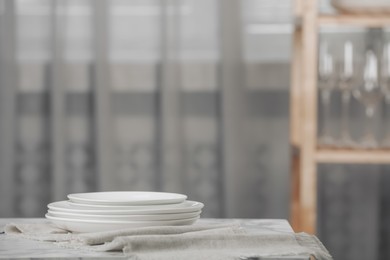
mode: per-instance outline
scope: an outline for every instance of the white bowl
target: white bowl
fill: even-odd
[[[55,225],[60,228],[74,232],[80,233],[97,232],[117,230],[128,228],[144,227],[155,226],[167,226],[190,225],[200,218],[198,217],[193,218],[178,220],[156,221],[102,221],[96,220],[74,219],[70,219],[55,217],[48,213],[44,216],[48,219]]]
[[[139,214],[137,215],[160,214],[185,213],[191,212],[195,212],[201,210],[204,206],[204,204],[199,202],[193,201],[185,201],[181,203],[177,204],[146,206],[93,206],[81,204],[77,204],[66,201],[59,201],[48,204],[48,208],[52,210],[69,213],[83,214],[102,215],[132,215]]]
[[[149,192],[127,191],[114,191],[112,192],[97,192],[81,193],[69,194],[68,198],[73,202],[85,204],[100,205],[150,205],[169,204],[180,203],[186,200],[187,196],[182,194],[161,192]]]
[[[55,217],[70,219],[85,219],[89,220],[116,221],[150,221],[173,220],[178,220],[191,218],[198,217],[202,211],[198,211],[186,213],[163,214],[143,215],[114,215],[86,214],[70,213],[52,210],[48,210],[49,215]]]

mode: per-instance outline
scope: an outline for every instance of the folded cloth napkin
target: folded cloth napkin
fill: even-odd
[[[172,226],[135,228],[103,232],[75,234],[48,224],[28,224],[10,223],[5,228],[6,234],[22,236],[30,239],[55,242],[59,246],[97,251],[123,251],[130,259],[145,260],[174,260],[179,259],[198,260],[202,259],[215,260],[257,259],[257,257],[284,256],[290,256],[303,255],[312,256],[320,260],[327,260],[332,258],[322,244],[316,237],[303,233],[296,234],[292,233],[279,233],[271,234],[249,233],[237,223],[230,224],[216,225]]]
[[[101,232],[83,233],[72,233],[67,230],[59,228],[51,224],[11,223],[5,226],[4,230],[6,234],[13,235],[19,235],[31,239],[41,241],[64,242],[72,242],[75,244],[79,243],[81,245],[98,245],[113,241],[116,237],[129,236],[155,235],[184,234],[182,233],[210,230],[208,231],[216,230],[220,232],[245,232],[238,223],[232,223],[213,225],[202,225],[180,226],[158,226],[148,227],[132,228]]]
[[[320,260],[327,260],[332,258],[320,242],[312,236],[305,234],[269,234],[267,235],[261,234],[183,234],[181,235],[169,235],[162,239],[158,236],[136,237],[126,237],[122,238],[123,249],[124,253],[133,259],[142,260],[151,260],[166,259],[177,260],[181,259],[192,260],[206,259],[213,260],[259,259],[264,257],[303,256],[312,256]],[[298,238],[301,243],[298,243]]]

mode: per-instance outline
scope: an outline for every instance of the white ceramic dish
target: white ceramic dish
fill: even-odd
[[[48,204],[48,208],[52,210],[63,212],[81,214],[87,214],[110,215],[130,215],[141,214],[145,215],[152,214],[165,214],[182,213],[195,212],[201,210],[204,206],[204,204],[199,202],[193,201],[185,201],[179,204],[162,205],[148,206],[133,206],[107,207],[92,207],[80,204],[76,204],[65,201],[59,201]]]
[[[184,203],[186,203],[186,201],[185,201],[181,203],[170,204],[150,205],[100,205],[76,203],[71,201],[66,201],[72,206],[79,207],[84,209],[88,209],[109,210],[127,210],[132,209],[130,210],[141,209],[153,209],[160,208],[158,209],[171,208],[178,208],[183,207]]]
[[[85,204],[100,205],[150,205],[169,204],[180,203],[187,199],[186,195],[174,193],[156,192],[149,192],[127,191],[114,191],[112,192],[99,192],[81,193],[69,194],[68,198],[73,202]]]
[[[44,216],[48,219],[54,224],[60,228],[79,233],[83,233],[96,232],[116,230],[128,228],[144,227],[153,226],[168,226],[189,225],[193,224],[199,217],[192,218],[179,220],[157,221],[104,221],[94,220],[70,219],[55,217],[48,213]]]
[[[143,215],[100,215],[84,214],[70,213],[52,210],[47,211],[51,216],[56,217],[70,219],[80,219],[110,221],[150,221],[173,220],[178,220],[191,218],[198,217],[202,211],[198,211],[186,213],[163,214]]]

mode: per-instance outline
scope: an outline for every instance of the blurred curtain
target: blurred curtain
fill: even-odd
[[[284,106],[274,112],[284,110],[283,119],[263,117],[273,105],[251,87],[258,77],[255,64],[245,52],[246,37],[245,24],[246,11],[256,6],[256,1],[214,0],[1,0],[0,46],[1,54],[0,76],[1,90],[0,102],[1,174],[1,216],[43,216],[47,202],[66,199],[67,193],[106,190],[156,190],[185,193],[193,200],[199,200],[206,204],[204,217],[288,217],[288,191],[287,92],[275,100]],[[284,140],[282,151],[274,151],[267,135],[272,132]],[[267,161],[285,161],[285,165],[263,164]],[[288,80],[287,66],[283,77]]]

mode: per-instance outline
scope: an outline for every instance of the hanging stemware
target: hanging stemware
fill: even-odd
[[[370,149],[378,147],[378,143],[375,137],[373,128],[374,122],[375,110],[378,104],[383,97],[382,90],[379,84],[378,73],[378,61],[376,56],[372,50],[368,50],[366,53],[366,58],[364,66],[363,77],[363,83],[358,85],[354,88],[353,93],[354,97],[358,100],[364,105],[365,109],[366,118],[365,129],[365,133],[359,145],[363,148],[367,148]]]
[[[318,86],[320,91],[320,95],[322,110],[322,116],[323,122],[321,130],[320,128],[319,144],[326,146],[334,145],[335,142],[331,135],[330,116],[330,109],[331,95],[333,90],[335,86],[334,75],[334,64],[332,55],[330,54],[328,45],[325,41],[320,47],[319,60],[319,70],[318,77],[319,82]]]
[[[381,75],[381,84],[383,92],[385,96],[386,116],[385,121],[386,127],[386,131],[382,146],[386,148],[390,148],[390,42],[388,42],[384,47],[383,49]]]
[[[348,41],[344,44],[342,65],[340,68],[339,81],[338,87],[341,92],[342,103],[341,122],[341,132],[340,136],[339,145],[345,147],[351,147],[355,146],[355,142],[351,138],[349,127],[350,122],[349,121],[349,110],[350,106],[351,92],[353,88],[355,83],[355,79],[356,69],[354,58],[354,49],[352,43]]]

